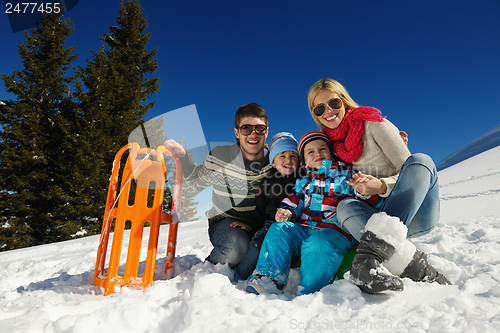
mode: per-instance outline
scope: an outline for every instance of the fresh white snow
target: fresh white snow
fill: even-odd
[[[413,240],[415,245],[429,254],[429,261],[454,283],[450,286],[416,283],[404,278],[405,290],[378,295],[366,295],[346,280],[336,281],[315,294],[297,297],[292,294],[300,273],[292,271],[285,295],[255,295],[244,292],[247,282],[234,283],[232,271],[226,266],[203,263],[212,248],[208,239],[206,221],[183,223],[179,229],[174,278],[167,281],[163,275],[168,227],[162,227],[157,259],[155,283],[144,291],[123,287],[115,294],[106,297],[92,282],[99,236],[91,236],[75,240],[0,253],[0,332],[34,332],[38,333],[99,332],[356,332],[500,332],[500,147],[496,147],[439,172],[441,196],[441,217],[439,227],[427,236]]]

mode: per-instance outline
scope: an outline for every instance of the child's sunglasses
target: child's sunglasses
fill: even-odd
[[[339,109],[341,108],[343,104],[341,99],[337,97],[338,98],[334,98],[328,101],[328,106],[333,109]],[[313,110],[314,114],[319,117],[319,116],[323,115],[326,109],[326,107],[324,104],[320,104],[313,108]]]
[[[265,134],[267,130],[267,126],[263,125],[243,125],[238,128],[240,131],[242,135],[247,136],[251,134],[254,130],[258,135],[263,135]]]

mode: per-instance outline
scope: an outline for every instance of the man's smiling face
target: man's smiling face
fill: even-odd
[[[247,160],[252,161],[260,159],[264,157],[264,147],[267,137],[268,133],[268,129],[263,119],[256,117],[246,117],[242,118],[238,128],[235,128],[235,135],[239,140],[243,158]],[[266,128],[264,134],[258,134],[254,126],[258,125],[265,126]],[[242,127],[246,125],[250,125],[252,131],[247,135],[242,134]]]

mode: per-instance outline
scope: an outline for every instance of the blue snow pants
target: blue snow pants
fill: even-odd
[[[259,274],[272,278],[286,285],[290,268],[290,264],[293,256],[300,256],[301,260],[300,272],[301,278],[298,288],[301,294],[307,294],[315,292],[332,282],[345,254],[353,246],[355,239],[351,242],[342,234],[334,228],[312,229],[293,222],[281,222],[272,224],[263,242],[254,275]]]

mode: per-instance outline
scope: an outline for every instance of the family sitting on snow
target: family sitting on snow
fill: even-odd
[[[332,79],[324,79],[315,83],[308,92],[309,111],[322,132],[308,132],[297,142],[290,133],[279,133],[273,137],[269,151],[265,145],[268,133],[268,118],[263,108],[255,103],[240,106],[235,117],[236,145],[215,147],[198,167],[180,144],[170,139],[164,143],[174,150],[182,161],[184,179],[198,190],[213,186],[213,207],[206,213],[209,221],[209,237],[214,248],[207,258],[208,262],[227,264],[235,270],[235,278],[251,279],[246,291],[253,293],[283,293],[293,257],[300,257],[300,282],[297,289],[297,295],[315,292],[332,282],[346,252],[357,245],[350,272],[350,281],[366,293],[377,293],[389,290],[403,290],[402,278],[409,278],[414,281],[451,283],[427,262],[426,255],[417,249],[407,238],[418,237],[431,231],[437,224],[439,217],[439,191],[436,168],[431,158],[424,154],[409,154],[406,133],[400,131],[374,108],[358,106],[340,83]]]

